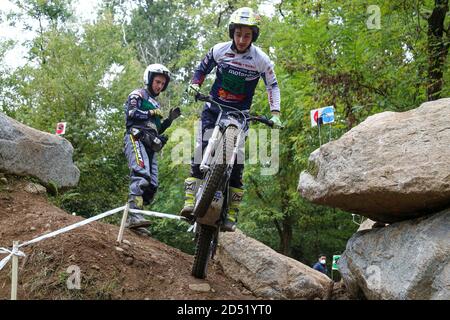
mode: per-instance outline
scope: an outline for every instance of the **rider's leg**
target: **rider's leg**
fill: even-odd
[[[130,134],[126,134],[124,138],[124,152],[127,159],[130,170],[130,181],[128,202],[131,209],[136,209],[143,210],[143,198],[142,196],[145,188],[149,186],[151,180],[150,175],[150,161],[143,145],[140,141],[133,138]],[[150,222],[144,219],[143,214],[134,213],[130,213],[126,225],[129,228],[133,228],[149,226]]]
[[[235,164],[232,171],[230,179],[230,203],[228,211],[228,216],[227,220],[224,224],[223,229],[226,231],[234,231],[236,227],[238,221],[238,217],[239,211],[243,196],[244,190],[242,180],[244,165],[242,164]]]
[[[158,188],[158,175],[157,160],[156,158],[157,154],[150,150],[147,150],[147,154],[149,155],[150,169],[150,182],[147,187],[143,188],[143,192],[142,196],[143,200],[143,206],[151,204],[154,198]],[[138,221],[133,222],[132,227],[129,226],[130,230],[139,235],[151,237],[151,234],[148,228],[150,224],[150,221],[144,219],[142,215],[138,214],[134,214]]]
[[[158,173],[157,158],[157,154],[151,150],[145,150],[149,156],[150,178],[150,182],[148,186],[143,189],[143,205],[150,205],[154,198],[158,188]],[[140,228],[139,226],[129,229],[139,235],[144,236],[151,237],[151,233],[148,228],[150,222],[142,218],[140,221]]]
[[[185,200],[184,207],[179,214],[189,219],[192,217],[195,201],[195,194],[199,183],[203,176],[200,170],[200,165],[202,158],[203,150],[205,150],[208,144],[208,140],[213,129],[218,115],[205,106],[202,112],[201,119],[201,130],[198,131],[197,136],[194,154],[191,164],[191,176],[185,180]]]
[[[192,218],[192,213],[194,209],[195,201],[195,195],[197,188],[198,184],[201,179],[194,177],[189,177],[185,179],[185,201],[184,206],[180,213],[180,215],[188,219]]]
[[[150,150],[146,150],[147,153],[149,157],[150,176],[149,185],[143,189],[143,201],[144,205],[150,205],[152,202],[156,194],[158,187],[158,170],[157,157],[157,153],[154,152]]]

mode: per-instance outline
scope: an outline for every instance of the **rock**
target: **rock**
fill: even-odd
[[[228,276],[241,283],[257,296],[267,299],[313,299],[317,297],[323,299],[328,298],[331,293],[333,281],[325,275],[303,264],[298,261],[278,253],[267,246],[245,235],[241,231],[237,230],[233,233],[223,233],[218,251],[217,259]]]
[[[342,279],[338,282],[335,282],[333,287],[332,300],[350,300],[350,298],[348,294],[343,280]]]
[[[353,235],[339,261],[340,272],[350,295],[354,298],[365,297],[369,299],[421,299],[425,300],[434,299],[450,300],[450,208],[439,213],[411,220],[395,223],[383,228],[361,231]]]
[[[100,271],[100,267],[97,265],[95,264],[91,266],[92,268],[98,271]]]
[[[134,261],[134,258],[130,256],[127,256],[124,261],[125,264],[128,265],[132,265]]]
[[[129,246],[131,246],[131,242],[127,240],[122,240],[123,243]]]
[[[337,140],[326,144],[312,153],[309,159],[309,169],[301,173],[298,189],[302,196],[315,203],[340,208],[347,211],[363,215],[373,220],[387,223],[409,219],[440,211],[450,206],[450,147],[450,121],[450,98],[448,98],[422,104],[419,108],[402,113],[385,112],[371,116]]]
[[[31,228],[30,226],[30,231],[36,231],[36,227],[32,226]]]
[[[167,279],[163,276],[158,274],[158,275],[155,276],[155,278],[159,280],[161,282],[165,282],[166,280]]]
[[[0,179],[0,183],[3,184],[7,184],[8,182],[8,181],[5,177],[1,177]]]
[[[241,292],[243,295],[252,295],[252,292],[244,288]]]
[[[193,291],[200,292],[210,292],[211,290],[211,288],[209,284],[207,283],[203,283],[199,284],[189,284],[189,289]]]
[[[123,249],[119,247],[115,247],[115,250],[119,252],[124,252],[124,249]]]
[[[39,184],[35,183],[29,183],[25,186],[24,190],[29,193],[34,194],[44,194],[47,192],[46,188]]]
[[[65,139],[59,136],[39,131],[22,124],[5,115],[0,112],[0,160],[0,170],[7,173],[19,175],[36,177],[46,184],[53,182],[59,187],[72,187],[77,185],[80,173],[78,169],[74,166],[72,158],[73,148],[71,144]]]
[[[126,245],[122,246],[124,247],[120,247],[124,250],[123,252],[124,256],[129,257],[133,257],[133,253],[130,251],[130,247]]]

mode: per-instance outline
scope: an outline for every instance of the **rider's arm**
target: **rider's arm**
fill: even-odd
[[[261,77],[265,84],[271,111],[273,115],[279,115],[280,109],[280,92],[277,81],[274,69],[274,66],[270,59],[266,54],[259,50],[259,69],[261,73]]]
[[[214,47],[210,49],[210,50],[195,70],[194,75],[191,81],[192,84],[197,84],[201,86],[203,83],[206,76],[207,75],[212,71],[217,64],[217,63],[214,58]]]
[[[142,97],[139,92],[135,91],[128,96],[128,99],[126,103],[126,113],[127,119],[149,120],[150,116],[148,111],[142,109]]]
[[[161,126],[158,132],[160,134],[164,133],[166,129],[170,127],[172,123],[172,122],[173,121],[168,118],[166,118],[161,124]]]
[[[275,85],[270,86],[266,86],[270,108],[272,115],[279,115],[280,113],[280,91],[277,83],[273,84]]]
[[[171,126],[172,122],[176,119],[181,116],[181,111],[180,107],[176,107],[170,109],[168,118],[167,118],[163,121],[159,130],[159,134],[162,134],[167,128]]]

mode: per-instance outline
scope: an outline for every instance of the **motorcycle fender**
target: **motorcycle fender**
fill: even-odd
[[[215,195],[211,204],[208,210],[204,216],[202,217],[197,217],[197,222],[203,224],[211,226],[217,226],[217,223],[220,218],[222,208],[224,199],[223,195],[221,191],[216,191]]]

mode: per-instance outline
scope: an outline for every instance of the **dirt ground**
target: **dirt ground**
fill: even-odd
[[[148,237],[142,237],[126,230],[124,236],[129,244],[122,243],[119,248],[116,242],[118,227],[107,223],[96,222],[23,248],[26,258],[19,259],[19,276],[18,299],[153,299],[236,300],[252,300],[257,298],[240,284],[225,276],[219,265],[213,261],[210,265],[207,279],[199,280],[190,275],[193,257]],[[84,219],[71,215],[49,203],[45,195],[31,194],[23,191],[27,182],[20,180],[0,185],[0,247],[10,248],[14,240],[24,242]],[[11,261],[0,272],[0,299],[10,299],[10,279]],[[80,289],[68,289],[67,282],[72,274],[67,272],[70,266],[79,266],[81,276]],[[189,287],[196,284],[208,284],[210,288],[209,292],[201,292]],[[1,260],[6,255],[0,255]]]

